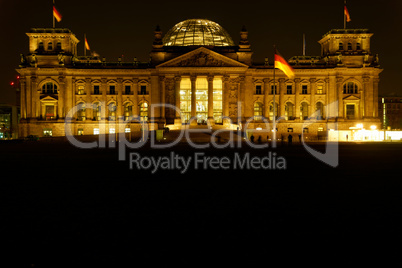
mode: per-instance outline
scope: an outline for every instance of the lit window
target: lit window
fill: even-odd
[[[99,128],[94,128],[93,133],[95,135],[99,135]]]
[[[79,85],[77,89],[78,96],[79,95],[81,95],[85,94],[84,87],[83,85]]]
[[[140,111],[140,117],[141,121],[148,121],[148,103],[144,102],[143,102],[139,105]]]
[[[260,102],[256,102],[254,105],[254,120],[262,120],[263,110],[263,104]]]
[[[323,85],[317,85],[317,94],[323,94]]]
[[[131,129],[129,128],[125,128],[125,133],[131,133]]]
[[[115,128],[109,128],[109,134],[115,134]]]

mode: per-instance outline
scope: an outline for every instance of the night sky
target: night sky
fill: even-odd
[[[127,62],[136,57],[141,61],[148,61],[153,39],[154,28],[159,24],[164,34],[179,21],[191,18],[204,18],[217,22],[227,30],[236,44],[238,44],[241,29],[244,24],[249,32],[249,40],[252,46],[254,62],[263,62],[266,56],[272,61],[273,51],[272,47],[274,43],[285,58],[302,54],[303,33],[306,34],[307,55],[320,55],[320,47],[317,41],[331,29],[343,28],[343,0],[274,1],[270,0],[258,1],[156,1],[138,1],[128,0],[110,1],[88,0],[56,0],[56,6],[64,18],[60,23],[56,23],[56,27],[69,28],[80,41],[78,51],[83,56],[84,34],[86,34],[90,47],[108,61],[116,61],[119,56],[124,55],[123,60]],[[374,33],[371,50],[372,54],[379,54],[380,64],[384,70],[381,75],[380,94],[391,94],[402,95],[402,87],[398,82],[401,73],[402,51],[402,1],[392,0],[375,1],[371,0],[349,0],[347,4],[352,20],[346,27],[351,28],[367,28]],[[52,27],[52,0],[14,0],[10,1],[0,0],[1,41],[0,82],[0,104],[12,101],[13,91],[8,84],[15,77],[20,58],[20,53],[28,54],[28,38],[25,33],[31,28]]]

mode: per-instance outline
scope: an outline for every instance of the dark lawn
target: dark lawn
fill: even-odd
[[[154,175],[148,170],[130,170],[128,161],[118,162],[116,149],[78,149],[68,143],[50,140],[35,142],[0,142],[2,243],[8,249],[2,253],[27,266],[43,267],[51,260],[56,260],[50,267],[80,267],[81,260],[118,262],[125,260],[133,267],[137,264],[168,266],[175,265],[222,265],[243,264],[248,266],[279,264],[334,266],[363,265],[400,265],[402,203],[402,143],[340,144],[340,166],[334,169],[313,158],[298,144],[263,150],[256,150],[244,145],[240,149],[204,150],[206,155],[233,158],[236,153],[243,154],[248,152],[253,156],[266,156],[269,151],[286,158],[287,170],[215,170],[191,169],[183,175],[178,171],[159,171]],[[137,150],[143,156],[169,155],[171,151],[182,156],[194,156],[194,150],[185,144],[164,150],[151,150],[144,148]],[[323,144],[317,144],[316,148],[324,151]]]

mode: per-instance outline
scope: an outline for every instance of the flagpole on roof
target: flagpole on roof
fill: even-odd
[[[55,28],[55,18],[53,9],[52,10],[53,24],[53,28]],[[55,1],[53,0],[53,7],[54,9],[55,3]]]
[[[86,34],[84,34],[84,57],[86,57],[86,43],[85,45],[86,39]]]
[[[344,29],[346,29],[346,14],[345,10],[346,4],[346,0],[344,0],[344,13],[343,11],[344,15]]]

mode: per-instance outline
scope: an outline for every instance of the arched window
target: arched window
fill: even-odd
[[[343,50],[343,43],[341,42],[339,42],[339,50]]]
[[[300,107],[300,116],[303,120],[307,120],[309,116],[308,108],[308,104],[305,102],[303,102]]]
[[[141,103],[140,103],[139,107],[140,113],[140,117],[141,121],[148,121],[148,103],[144,102],[143,102]]]
[[[348,45],[348,50],[352,50],[352,43],[349,42]]]
[[[58,89],[56,84],[55,84],[51,82],[49,82],[45,83],[42,87],[42,94],[56,94],[58,93],[57,90]]]
[[[101,107],[99,102],[97,102],[93,104],[93,116],[94,114],[93,120],[96,121],[100,121],[101,119]]]
[[[323,119],[324,111],[324,107],[323,103],[319,102],[317,102],[316,105],[316,118],[317,120],[321,120]]]
[[[38,50],[44,50],[44,45],[42,41],[38,43]]]
[[[79,103],[77,107],[77,121],[85,121],[86,117],[86,107],[84,103]]]
[[[129,119],[133,116],[132,112],[133,110],[132,108],[132,104],[130,103],[126,103],[124,106],[124,119],[127,120],[131,120]]]
[[[62,49],[62,45],[60,41],[58,41],[56,46],[56,50],[59,51],[63,50]]]
[[[347,82],[349,83],[344,84],[343,91],[344,94],[358,94],[358,87],[356,83],[352,82]]]
[[[47,50],[49,51],[53,50],[53,44],[54,43],[50,42],[48,44]]]
[[[294,120],[294,105],[292,103],[288,102],[287,101],[285,108],[285,114],[286,120]]]
[[[116,112],[117,108],[115,103],[113,102],[109,104],[108,107],[109,114],[108,119],[111,121],[115,121],[116,119]]]
[[[260,102],[255,102],[254,107],[254,120],[262,120],[263,110],[263,104]]]

